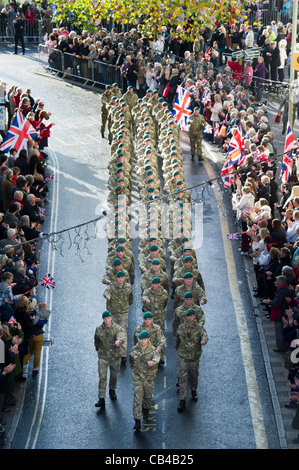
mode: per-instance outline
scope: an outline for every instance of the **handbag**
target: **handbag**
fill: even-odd
[[[227,137],[226,136],[226,126],[224,125],[222,125],[219,133],[218,137],[223,138]]]
[[[278,123],[281,121],[281,115],[278,113],[275,118],[275,122]]]
[[[44,179],[43,175],[37,172],[37,165],[35,165],[34,170],[33,176],[36,181],[41,182],[44,180]]]

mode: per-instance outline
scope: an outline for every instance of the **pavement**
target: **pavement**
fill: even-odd
[[[274,353],[273,348],[275,344],[274,325],[266,318],[258,300],[253,295],[253,287],[255,283],[255,276],[251,259],[243,256],[244,268],[246,275],[254,313],[260,340],[267,377],[279,438],[280,448],[285,449],[298,449],[299,446],[292,443],[292,439],[297,437],[297,431],[293,430],[291,424],[295,413],[295,409],[287,409],[283,406],[289,401],[290,390],[287,378],[288,372],[284,366],[284,355],[279,353]],[[7,423],[4,428],[6,432],[7,444],[1,449],[10,449],[15,435],[22,412],[27,383],[23,382],[16,384],[15,393],[17,400],[17,404],[11,408],[10,412],[4,414],[4,418]],[[220,164],[224,157],[215,147],[205,143],[205,144],[217,157]],[[24,376],[30,376],[30,372],[27,365],[24,371]],[[274,123],[274,113],[270,124]],[[218,168],[222,166],[218,164]]]

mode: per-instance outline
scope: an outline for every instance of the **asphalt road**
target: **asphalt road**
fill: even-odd
[[[41,273],[51,272],[56,282],[56,289],[50,293],[38,288],[39,300],[46,300],[53,313],[45,336],[54,342],[43,348],[41,372],[37,381],[28,380],[23,412],[13,445],[14,449],[251,449],[258,447],[279,448],[279,441],[254,317],[248,292],[243,263],[237,249],[238,243],[232,242],[233,257],[229,260],[222,236],[222,222],[221,211],[228,209],[227,223],[231,232],[236,231],[233,219],[230,215],[230,203],[228,194],[224,194],[224,208],[220,208],[213,189],[206,187],[197,194],[197,210],[204,223],[197,228],[203,235],[203,244],[196,249],[200,270],[205,283],[208,302],[204,307],[209,341],[201,357],[198,396],[197,404],[187,399],[187,410],[182,414],[177,413],[178,398],[175,384],[177,357],[171,330],[172,300],[168,302],[165,352],[166,365],[159,368],[155,389],[154,403],[150,414],[151,418],[140,434],[133,433],[132,405],[133,401],[130,370],[128,365],[120,370],[116,403],[107,399],[106,413],[98,413],[94,405],[97,400],[97,359],[93,342],[95,328],[101,321],[101,314],[105,307],[103,296],[104,286],[101,281],[105,268],[107,241],[100,235],[95,239],[93,223],[79,232],[66,233],[51,243],[44,242],[41,257]],[[52,112],[55,125],[51,133],[48,166],[55,176],[50,191],[50,200],[46,208],[45,233],[60,230],[92,219],[101,212],[107,195],[106,183],[108,176],[107,166],[110,154],[108,142],[99,136],[100,100],[96,92],[82,89],[57,79],[37,74],[37,53],[26,51],[26,57],[12,56],[7,46],[0,46],[0,77],[8,83],[31,88],[34,97],[43,97],[46,110]],[[185,156],[184,169],[187,186],[210,179],[206,166],[189,161],[187,137],[182,134],[182,144]],[[142,320],[139,280],[140,274],[136,262],[135,301],[130,311],[129,330],[129,349],[133,344],[133,332]],[[237,281],[235,285],[240,295],[238,300],[230,282],[234,269]],[[257,424],[253,404],[261,408],[261,415]],[[243,346],[247,334],[250,347],[247,358]],[[219,163],[209,159],[212,171],[218,171]],[[240,314],[247,320],[240,324],[236,308],[238,301]],[[255,381],[257,385],[257,396],[252,392]]]

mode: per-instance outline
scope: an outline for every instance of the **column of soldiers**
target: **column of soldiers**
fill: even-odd
[[[107,348],[114,350],[112,355],[99,354],[99,402],[95,405],[104,409],[108,366],[110,370],[109,395],[112,400],[117,398],[115,391],[120,363],[125,364],[127,359],[127,334],[129,306],[133,303],[133,290],[135,265],[130,236],[130,214],[125,209],[131,204],[132,174],[133,168],[136,173],[138,191],[140,196],[138,262],[141,273],[140,287],[142,291],[143,321],[134,332],[134,345],[129,356],[133,385],[133,414],[136,430],[141,430],[141,419],[148,419],[153,397],[154,386],[159,364],[164,365],[163,348],[165,344],[165,315],[170,289],[175,308],[172,327],[178,353],[178,365],[177,370],[180,401],[178,411],[182,411],[186,408],[187,382],[189,376],[192,400],[197,401],[198,368],[202,347],[209,340],[204,328],[205,318],[201,307],[206,301],[203,281],[198,268],[196,257],[191,241],[191,198],[184,181],[183,159],[179,141],[179,130],[164,98],[159,98],[156,90],[149,90],[143,99],[139,99],[131,87],[122,97],[111,96],[105,103],[107,113],[108,133],[111,137],[111,155],[108,186],[110,192],[108,200],[113,209],[109,214],[107,222],[108,251],[106,271],[102,282],[108,285],[104,293],[107,303],[107,309],[103,315],[103,324],[95,332],[95,345],[98,352],[103,350],[97,339],[102,336]],[[171,274],[169,279],[166,269],[165,242],[170,256]],[[158,155],[162,160],[162,178],[160,183]],[[133,136],[135,136],[135,158],[134,153]],[[110,340],[108,330],[113,327]],[[101,132],[106,130],[102,125]],[[166,198],[166,204],[161,202]],[[111,323],[106,319],[111,317]]]

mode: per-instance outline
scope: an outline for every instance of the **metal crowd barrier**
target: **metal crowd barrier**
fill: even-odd
[[[64,78],[73,78],[82,81],[84,85],[88,84],[91,86],[111,84],[115,82],[118,84],[119,88],[122,88],[122,78],[120,72],[120,68],[101,62],[97,60],[83,59],[72,54],[68,53],[62,53],[60,50],[56,49],[49,51],[47,45],[39,44],[38,48],[39,66],[44,68]]]
[[[43,34],[44,20],[39,20],[33,19],[35,20],[25,20],[24,39],[25,43],[33,42],[37,43],[41,41]],[[14,42],[15,30],[12,20],[6,19],[0,19],[0,41],[5,42],[5,41],[10,42]]]

